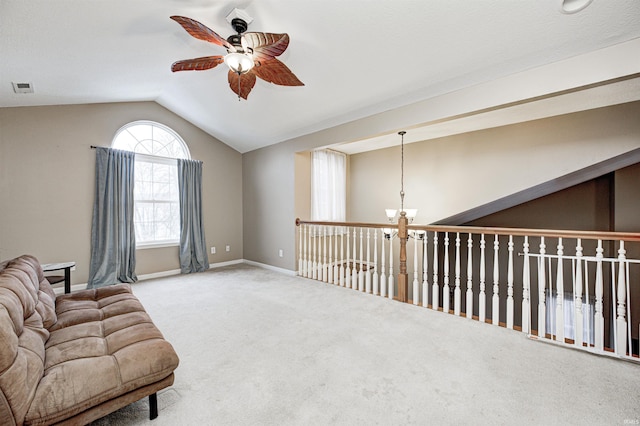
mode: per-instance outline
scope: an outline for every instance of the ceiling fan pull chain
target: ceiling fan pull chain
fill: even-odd
[[[241,99],[241,94],[240,96],[241,90],[240,73],[238,73],[238,100],[240,103]]]

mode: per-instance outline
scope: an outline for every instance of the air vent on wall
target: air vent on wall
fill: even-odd
[[[13,82],[12,84],[15,93],[32,93],[34,92],[33,87],[31,83],[17,83]]]

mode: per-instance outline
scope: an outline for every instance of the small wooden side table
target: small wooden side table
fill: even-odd
[[[75,267],[76,264],[74,260],[69,262],[55,263],[43,264],[41,265],[44,272],[49,272],[53,271],[64,270],[64,290],[65,294],[71,292],[71,285],[70,276],[71,268]]]

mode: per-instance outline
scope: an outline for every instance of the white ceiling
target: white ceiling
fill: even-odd
[[[0,0],[0,107],[135,101],[155,101],[242,153],[366,117],[452,93],[640,38],[640,0],[594,0],[585,10],[574,14],[561,13],[561,0],[247,0],[232,1],[170,0]],[[226,38],[233,31],[224,18],[236,6],[255,18],[248,31],[287,32],[292,41],[281,59],[306,85],[302,87],[281,87],[258,80],[247,101],[240,101],[228,87],[226,71],[220,67],[208,71],[171,73],[170,65],[177,60],[225,53],[222,48],[190,37],[169,15],[181,15],[196,19]],[[416,119],[412,126],[413,139],[425,139],[589,108],[640,99],[637,79],[532,101],[527,99],[503,108],[432,122]],[[385,146],[377,133],[357,141],[359,146],[344,146],[344,151],[356,152]],[[32,82],[35,94],[14,94],[11,82]],[[629,52],[629,61],[639,62],[640,51]],[[574,68],[578,81],[582,70]]]

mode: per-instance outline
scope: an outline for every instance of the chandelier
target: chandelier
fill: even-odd
[[[408,219],[408,223],[412,223],[416,216],[419,209],[404,209],[404,198],[405,194],[404,189],[404,136],[407,131],[401,131],[397,134],[401,136],[401,182],[400,201],[401,199],[400,209],[385,209],[385,214],[390,223],[395,223],[396,218],[405,217]],[[388,239],[393,235],[391,229],[385,229],[385,235]]]

